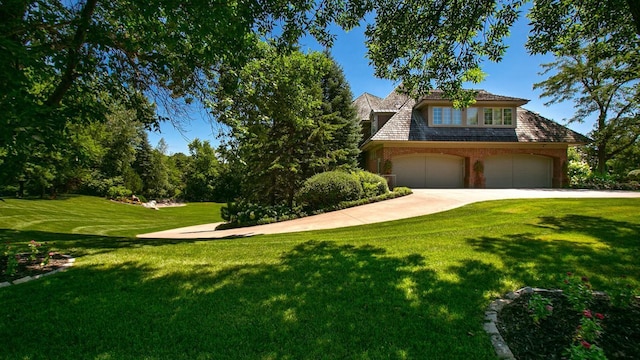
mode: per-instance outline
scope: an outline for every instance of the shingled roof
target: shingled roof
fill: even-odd
[[[353,103],[357,110],[358,119],[361,121],[369,121],[371,111],[376,108],[379,108],[381,103],[382,103],[383,99],[374,95],[365,92],[354,100]]]
[[[410,108],[404,108],[398,111],[369,141],[442,141],[465,142],[507,142],[530,143],[536,142],[549,143],[559,143],[582,144],[590,142],[588,138],[559,124],[523,108],[517,108],[517,128],[469,127],[429,127],[418,111],[414,111]]]
[[[519,102],[526,103],[530,100],[519,98],[506,96],[493,94],[481,89],[476,91],[476,101],[502,101]],[[443,90],[436,89],[431,91],[428,95],[423,96],[419,98],[419,101],[426,100],[446,100],[443,95]]]
[[[374,136],[369,139],[366,143],[373,141],[432,141],[471,142],[549,143],[585,144],[591,141],[582,135],[538,114],[520,107],[517,108],[517,123],[516,128],[500,128],[479,126],[475,127],[430,127],[419,111],[414,110],[416,101],[394,91],[386,98],[378,103],[379,109],[374,106],[369,108],[366,118],[368,121],[371,110],[375,112],[396,112]],[[484,101],[504,101],[525,102],[528,100],[491,94],[485,91],[478,91],[478,97]],[[434,91],[428,96],[439,96]]]

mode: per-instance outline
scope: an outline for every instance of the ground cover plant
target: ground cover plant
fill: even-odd
[[[66,272],[32,282],[0,289],[0,336],[3,340],[0,358],[10,359],[67,358],[122,359],[192,359],[369,358],[492,359],[496,356],[482,327],[484,312],[491,299],[526,285],[553,288],[559,275],[571,271],[589,277],[594,289],[611,290],[614,280],[624,274],[635,287],[640,283],[638,199],[592,199],[516,200],[480,203],[437,214],[386,223],[323,231],[215,240],[145,240],[132,238],[136,233],[175,227],[187,207],[174,209],[168,218],[153,218],[165,210],[137,213],[145,229],[137,230],[133,223],[121,223],[119,212],[125,205],[95,213],[82,207],[102,200],[80,197],[62,201],[28,201],[7,199],[0,207],[0,240],[55,241],[56,249],[76,256],[76,265]],[[51,222],[41,211],[58,216]]]

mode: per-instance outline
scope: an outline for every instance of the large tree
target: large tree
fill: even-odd
[[[576,112],[570,120],[580,122],[595,116],[594,129],[590,134],[594,141],[595,167],[598,173],[605,174],[609,160],[623,153],[636,144],[640,136],[640,40],[630,12],[632,2],[618,0],[603,2],[589,0],[576,3],[568,1],[547,1],[537,2],[530,15],[535,33],[526,46],[533,52],[552,52],[556,58],[554,62],[544,65],[547,79],[534,86],[543,89],[543,96],[550,98],[550,103],[574,101]]]
[[[272,47],[264,44],[255,59],[236,74],[231,74],[223,79],[225,86],[216,93],[212,102],[214,114],[230,128],[231,145],[239,159],[245,164],[246,178],[243,195],[248,200],[271,204],[292,204],[295,193],[305,179],[316,173],[341,167],[348,168],[354,167],[357,161],[359,133],[355,113],[350,104],[351,94],[340,70],[330,58],[319,52],[304,54],[296,51],[288,55],[281,55]]]
[[[600,58],[588,52],[586,47],[581,53],[573,49],[574,54],[562,56],[555,62],[545,65],[546,69],[553,74],[535,86],[543,89],[542,96],[551,98],[550,103],[574,100],[576,111],[574,115],[569,121],[582,122],[594,115],[596,119],[593,131],[589,134],[593,139],[597,172],[601,174],[607,173],[607,161],[623,153],[636,144],[640,138],[640,63],[628,64],[626,59],[620,59],[619,55]],[[635,57],[640,60],[639,53]]]

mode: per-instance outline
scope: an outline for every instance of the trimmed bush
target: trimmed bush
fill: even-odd
[[[362,188],[359,181],[356,176],[342,171],[331,171],[317,174],[306,180],[304,184],[296,196],[296,202],[306,209],[314,210],[318,210],[335,206],[344,201],[349,201],[358,200],[362,194]]]
[[[363,192],[363,196],[367,198],[371,198],[385,194],[389,192],[388,184],[386,180],[381,176],[365,171],[360,170],[352,173],[359,181],[361,185]]]
[[[124,186],[119,185],[117,186],[112,186],[108,189],[107,194],[108,198],[113,199],[122,199],[131,197],[132,193],[132,191],[124,187]]]
[[[297,212],[296,209],[291,209],[286,206],[269,206],[250,203],[241,201],[239,202],[231,202],[221,208],[221,217],[228,222],[220,225],[216,229],[232,228],[246,226],[258,225],[282,221],[304,216],[304,214]]]

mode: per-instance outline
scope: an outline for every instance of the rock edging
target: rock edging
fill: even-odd
[[[493,346],[499,359],[510,360],[516,360],[515,357],[501,335],[497,326],[498,315],[505,305],[508,305],[523,294],[542,293],[562,294],[563,290],[551,290],[539,288],[525,287],[506,294],[504,298],[492,301],[485,312],[485,321],[483,327],[490,337]],[[597,291],[593,291],[593,296],[606,296],[605,292]]]
[[[72,266],[75,262],[75,258],[69,255],[60,255],[68,260],[68,261],[59,268],[49,272],[37,275],[32,276],[28,276],[8,282],[4,282],[0,283],[0,288],[25,283],[29,281],[34,280],[60,272],[61,272]]]
[[[507,293],[504,298],[492,301],[485,312],[485,318],[484,329],[490,337],[493,346],[499,359],[510,360],[517,360],[504,340],[497,327],[498,315],[505,305],[509,304],[523,294],[527,294],[543,292],[551,293],[558,292],[563,292],[560,290],[551,290],[529,287],[525,287],[515,291]]]

